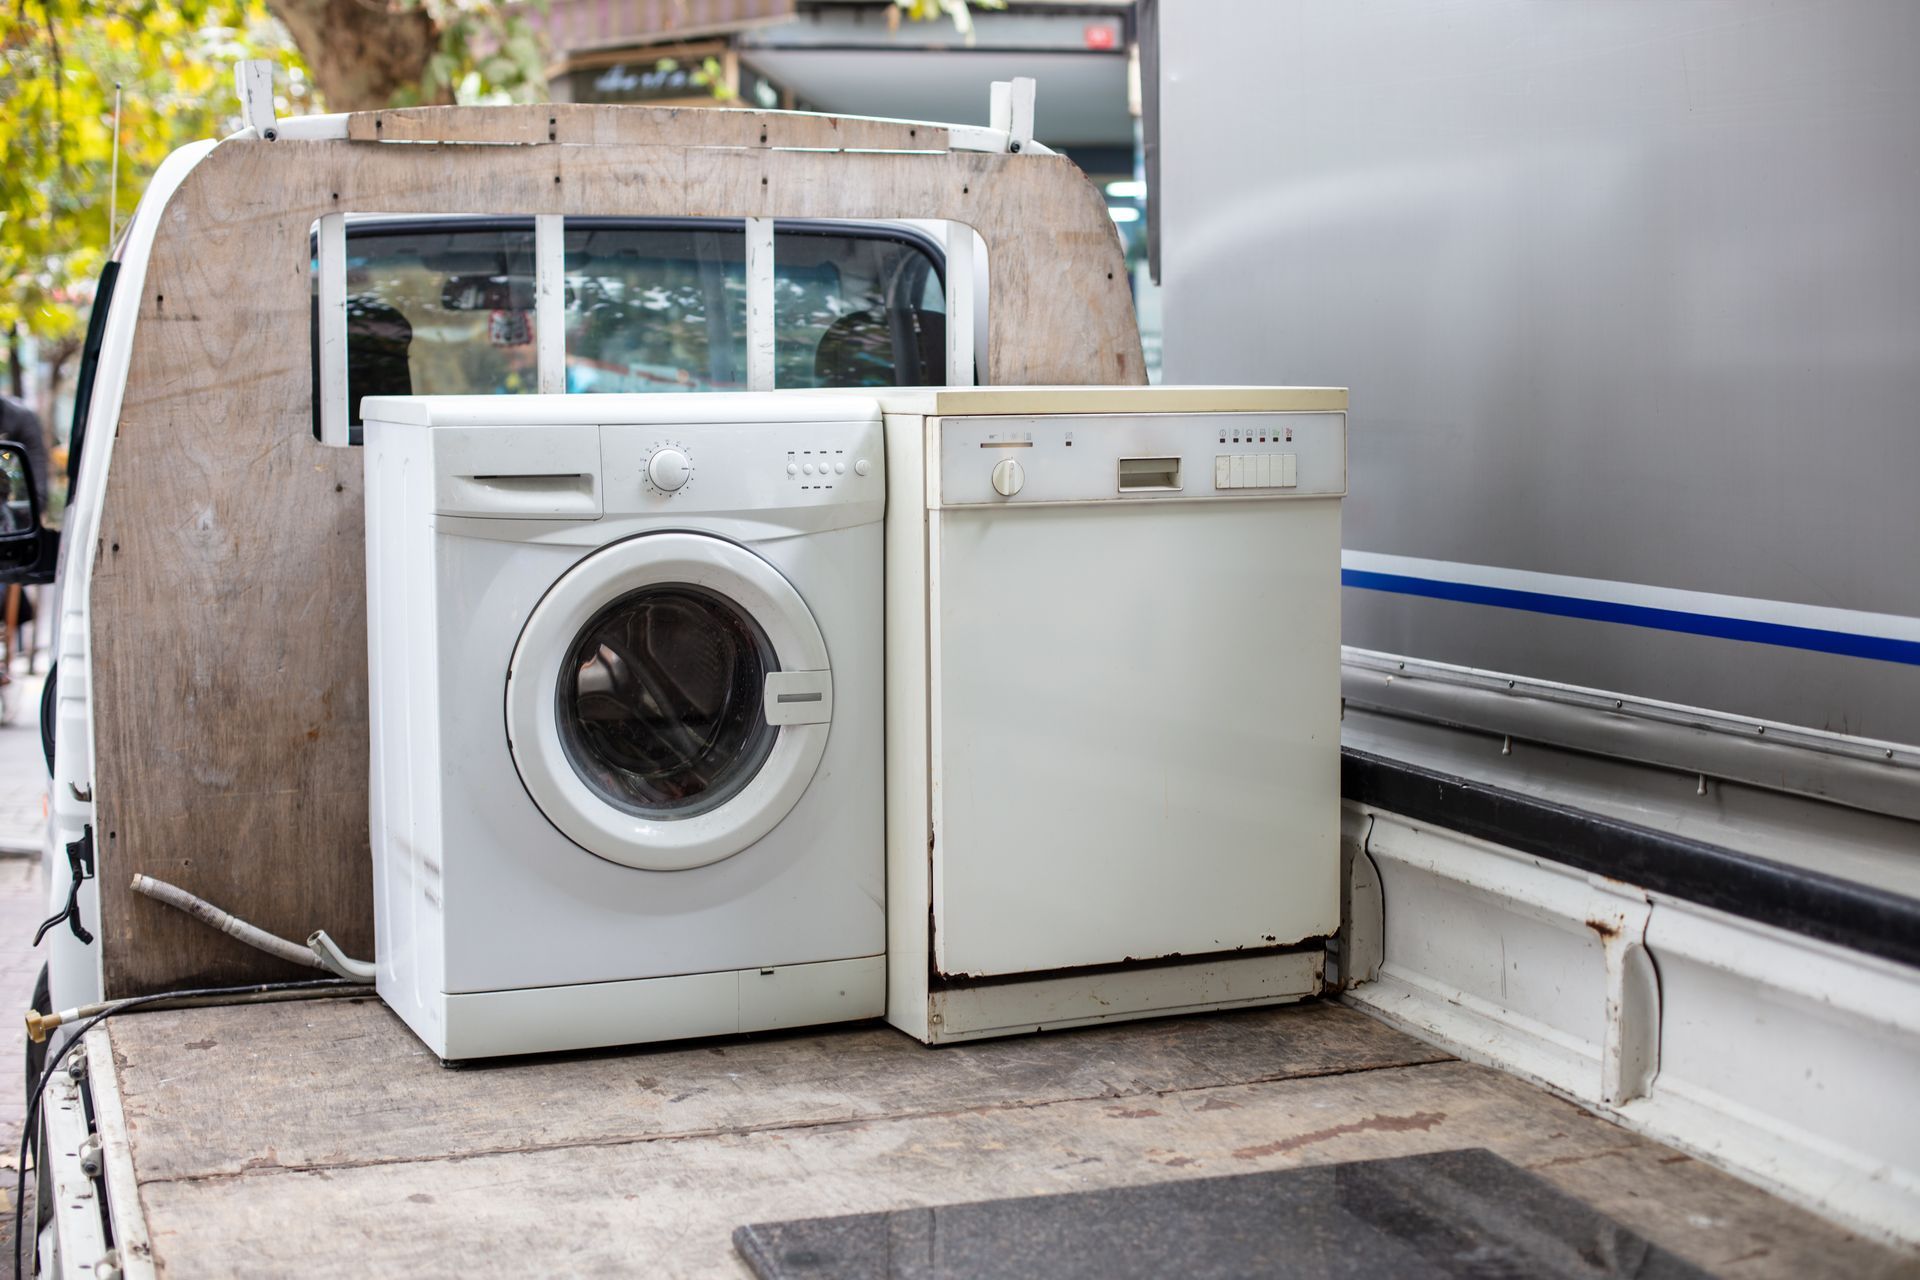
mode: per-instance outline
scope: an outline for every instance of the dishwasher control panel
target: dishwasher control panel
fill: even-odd
[[[1345,414],[1336,412],[1314,413],[1136,414],[947,417],[930,421],[938,470],[932,496],[940,506],[1013,505],[1107,501],[1339,497],[1346,493]]]

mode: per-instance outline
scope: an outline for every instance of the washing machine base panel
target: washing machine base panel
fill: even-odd
[[[1113,1022],[1286,1003],[1322,994],[1325,954],[1317,948],[1276,954],[1219,958],[1189,963],[1145,966],[1104,972],[936,990],[927,993],[926,1034],[894,1018],[896,1024],[930,1044],[943,1044]]]
[[[439,1029],[409,1024],[431,1050],[447,1061],[614,1046],[743,1033],[877,1018],[885,1012],[885,958],[880,955],[815,963],[575,985],[447,995],[441,998],[445,1017]]]

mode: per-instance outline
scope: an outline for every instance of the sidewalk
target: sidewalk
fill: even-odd
[[[38,712],[43,676],[24,676],[24,663],[19,663],[8,699],[17,709],[10,723],[0,725],[0,1171],[4,1171],[0,1204],[10,1209],[20,1130],[24,1119],[23,1063],[25,1044],[23,1016],[29,1004],[42,957],[31,945],[34,931],[46,912],[40,864],[47,780],[38,727]],[[11,1237],[10,1215],[0,1234]]]
[[[0,855],[29,854],[38,859],[45,819],[46,769],[39,736],[38,711],[44,680],[44,659],[40,674],[24,676],[24,663],[16,663],[14,681],[4,697],[14,713],[9,723],[0,724]]]

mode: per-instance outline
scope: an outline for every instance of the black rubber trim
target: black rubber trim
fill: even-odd
[[[57,658],[48,668],[43,684],[39,708],[39,730],[42,749],[49,778],[54,773],[58,662]]]
[[[1136,973],[1148,970],[1187,967],[1322,951],[1330,939],[1323,936],[1309,936],[1292,943],[1191,954],[1176,953],[1144,959],[1125,958],[1121,961],[999,974],[943,974],[929,963],[929,989],[936,991],[971,989],[1018,984],[1062,978],[1085,978],[1117,973]]]
[[[96,379],[106,323],[120,267],[119,260],[109,260],[102,268],[91,307],[74,390],[73,411],[68,446],[67,475],[70,495],[77,484],[90,418],[92,393]]]
[[[1489,786],[1413,764],[1350,749],[1342,752],[1342,793],[1346,799],[1655,892],[1903,964],[1920,967],[1920,900],[1869,886]]]

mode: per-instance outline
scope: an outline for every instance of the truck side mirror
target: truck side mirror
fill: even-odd
[[[16,444],[0,442],[0,583],[35,583],[49,580],[53,557],[51,553],[57,545],[57,532],[42,528],[40,499],[25,449]]]

